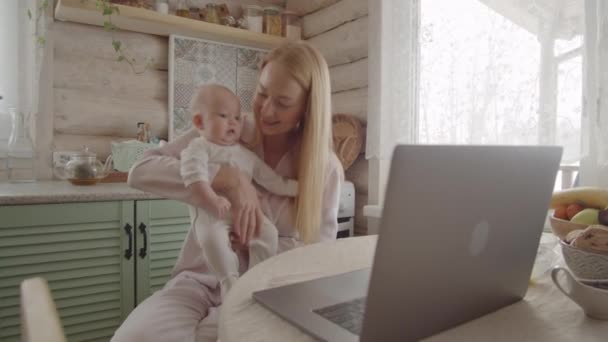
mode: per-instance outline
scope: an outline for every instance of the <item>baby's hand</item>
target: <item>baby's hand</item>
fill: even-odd
[[[221,196],[217,196],[217,198],[215,201],[214,205],[215,213],[218,218],[224,218],[225,216],[229,211],[231,207],[230,203],[225,197]]]

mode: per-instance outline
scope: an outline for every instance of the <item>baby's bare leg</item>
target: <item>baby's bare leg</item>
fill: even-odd
[[[257,264],[275,255],[276,255],[278,242],[278,232],[275,226],[264,216],[263,222],[260,228],[260,236],[257,238],[250,241],[249,246],[249,268],[251,268]]]

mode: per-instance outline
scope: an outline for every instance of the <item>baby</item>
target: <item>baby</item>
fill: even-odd
[[[211,168],[219,169],[220,164],[228,164],[237,168],[250,177],[258,184],[274,194],[294,197],[297,193],[297,181],[287,180],[280,176],[253,153],[239,144],[242,127],[239,99],[228,89],[219,85],[208,85],[200,87],[192,102],[192,123],[199,131],[200,137],[193,139],[188,147],[181,152],[181,175],[185,185],[192,191],[198,193],[203,200],[204,209],[191,208],[196,214],[193,220],[196,234],[209,268],[219,276],[222,299],[238,278],[238,259],[231,247],[229,239],[229,232],[231,228],[230,203],[211,188],[209,174]],[[265,217],[262,224],[259,237],[249,241],[249,268],[277,253],[278,232],[272,223]]]

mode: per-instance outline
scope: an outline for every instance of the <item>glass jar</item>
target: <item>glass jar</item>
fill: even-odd
[[[217,4],[211,3],[210,3],[206,5],[206,8],[205,21],[211,23],[216,24],[220,24],[220,21],[218,8]]]
[[[30,135],[30,131],[28,121],[23,113],[14,108],[9,108],[9,112],[11,116],[12,124],[11,134],[8,143],[8,161],[9,181],[14,182],[31,182],[35,181],[35,152],[33,142]]]
[[[196,3],[191,1],[190,5],[189,6],[189,16],[191,19],[200,20],[201,20],[201,11],[199,7],[198,7]]]
[[[169,5],[167,1],[168,0],[157,0],[156,5],[156,10],[158,13],[165,14],[169,14]]]
[[[262,33],[263,31],[263,11],[261,6],[253,5],[243,6],[243,15],[247,23],[247,29],[253,32]]]
[[[295,12],[291,11],[284,11],[282,15],[282,33],[285,38],[292,40],[301,40],[301,21],[299,17]]]
[[[270,35],[281,36],[282,34],[282,28],[281,19],[280,8],[276,6],[269,6],[264,8],[263,13],[264,13],[263,24],[264,28],[263,32]]]
[[[188,18],[190,17],[188,8],[186,5],[185,0],[179,0],[177,5],[175,14],[178,16]]]

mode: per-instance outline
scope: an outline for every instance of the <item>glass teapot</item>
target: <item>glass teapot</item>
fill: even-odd
[[[70,155],[70,160],[63,166],[58,166],[54,167],[54,172],[59,178],[70,181],[73,185],[91,185],[95,184],[110,174],[112,163],[112,155],[108,156],[104,164],[97,160],[96,155],[94,152],[89,151],[88,147],[85,146],[83,150]]]

